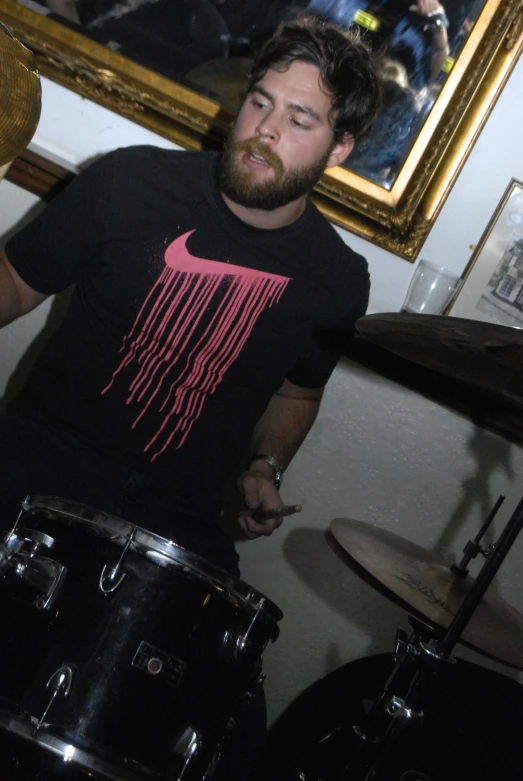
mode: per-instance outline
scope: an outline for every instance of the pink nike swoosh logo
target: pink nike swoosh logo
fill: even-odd
[[[165,252],[165,269],[147,297],[121,350],[125,355],[102,394],[110,390],[117,376],[125,369],[137,369],[129,383],[126,404],[137,404],[141,409],[133,424],[133,429],[147,419],[148,410],[163,414],[163,420],[146,446],[153,462],[171,443],[180,449],[200,414],[206,398],[215,392],[226,372],[238,357],[261,313],[278,302],[291,278],[194,256],[187,249],[187,240],[194,231],[189,231],[173,241]]]

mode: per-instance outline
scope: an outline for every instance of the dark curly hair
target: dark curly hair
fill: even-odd
[[[345,133],[350,133],[357,143],[369,134],[381,107],[381,93],[380,82],[373,63],[373,55],[357,30],[350,30],[319,20],[313,16],[299,21],[281,24],[272,36],[264,42],[256,53],[250,75],[250,89],[262,79],[268,69],[285,70],[296,60],[310,63],[318,67],[323,83],[333,96],[330,118],[335,142],[340,142]]]

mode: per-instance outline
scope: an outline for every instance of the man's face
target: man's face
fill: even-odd
[[[227,140],[218,170],[220,190],[233,201],[249,208],[271,210],[281,207],[306,195],[318,181],[326,167],[338,164],[346,157],[352,147],[351,136],[347,137],[342,144],[334,144],[333,132],[329,124],[331,97],[322,87],[319,71],[314,65],[295,60],[286,71],[270,69],[249,93],[241,109],[233,131]]]

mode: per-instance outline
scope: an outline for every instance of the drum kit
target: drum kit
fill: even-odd
[[[45,781],[95,778],[116,781],[202,781],[212,778],[223,746],[235,728],[234,713],[260,686],[262,653],[277,638],[282,612],[265,595],[168,540],[114,516],[58,497],[30,496],[23,500],[19,517],[0,533],[0,601],[2,621],[0,640],[0,781]],[[371,657],[346,665],[310,687],[285,712],[272,730],[255,778],[265,781],[514,781],[523,777],[519,732],[523,719],[523,688],[506,677],[463,662],[454,663],[452,652],[458,640],[516,669],[523,670],[523,616],[501,600],[485,594],[523,524],[523,499],[496,543],[485,548],[481,542],[491,516],[466,547],[462,561],[449,568],[420,547],[387,532],[356,521],[336,518],[327,534],[330,544],[349,566],[409,613],[413,633],[398,631],[392,656]],[[359,320],[356,328],[365,341],[408,360],[411,372],[417,365],[461,383],[504,410],[510,427],[520,430],[523,408],[523,331],[448,317],[395,314],[369,316]],[[0,165],[7,163],[27,145],[38,123],[41,87],[29,53],[2,28],[0,41],[6,88],[0,91]],[[468,578],[468,561],[480,554],[486,560],[476,580]]]
[[[95,778],[116,781],[202,781],[213,777],[221,751],[235,729],[234,713],[260,684],[262,652],[278,635],[282,611],[264,595],[171,541],[114,516],[58,497],[30,496],[23,500],[19,516],[0,537],[0,600],[3,629],[0,640],[0,778],[12,781]],[[523,498],[496,543],[485,547],[482,541],[496,508],[464,550],[463,560],[450,567],[422,548],[394,534],[354,520],[335,518],[326,534],[330,545],[349,567],[409,613],[412,635],[398,630],[391,656],[360,660],[313,685],[291,705],[272,730],[255,778],[288,781],[484,781],[496,777],[476,745],[485,735],[461,700],[475,691],[487,708],[500,708],[496,693],[502,696],[504,727],[494,740],[501,741],[523,716],[523,687],[503,676],[452,658],[457,641],[515,669],[523,670],[523,616],[502,600],[485,594],[523,525]],[[441,768],[441,724],[451,728],[445,739],[451,753]],[[469,562],[480,554],[486,560],[475,580],[468,575]],[[463,756],[475,766],[472,774],[463,771]],[[465,330],[477,334],[471,320],[459,337],[463,348]],[[521,778],[520,765],[517,777],[505,768],[501,779]],[[510,378],[503,380],[503,392],[514,387]],[[441,318],[451,329],[454,318]]]

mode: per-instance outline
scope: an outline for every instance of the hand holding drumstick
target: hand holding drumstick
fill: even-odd
[[[275,484],[271,480],[253,472],[245,472],[239,477],[239,486],[243,493],[246,508],[239,513],[238,518],[239,526],[249,539],[255,539],[260,536],[268,536],[282,524],[284,517],[301,511],[301,505],[284,506]]]

